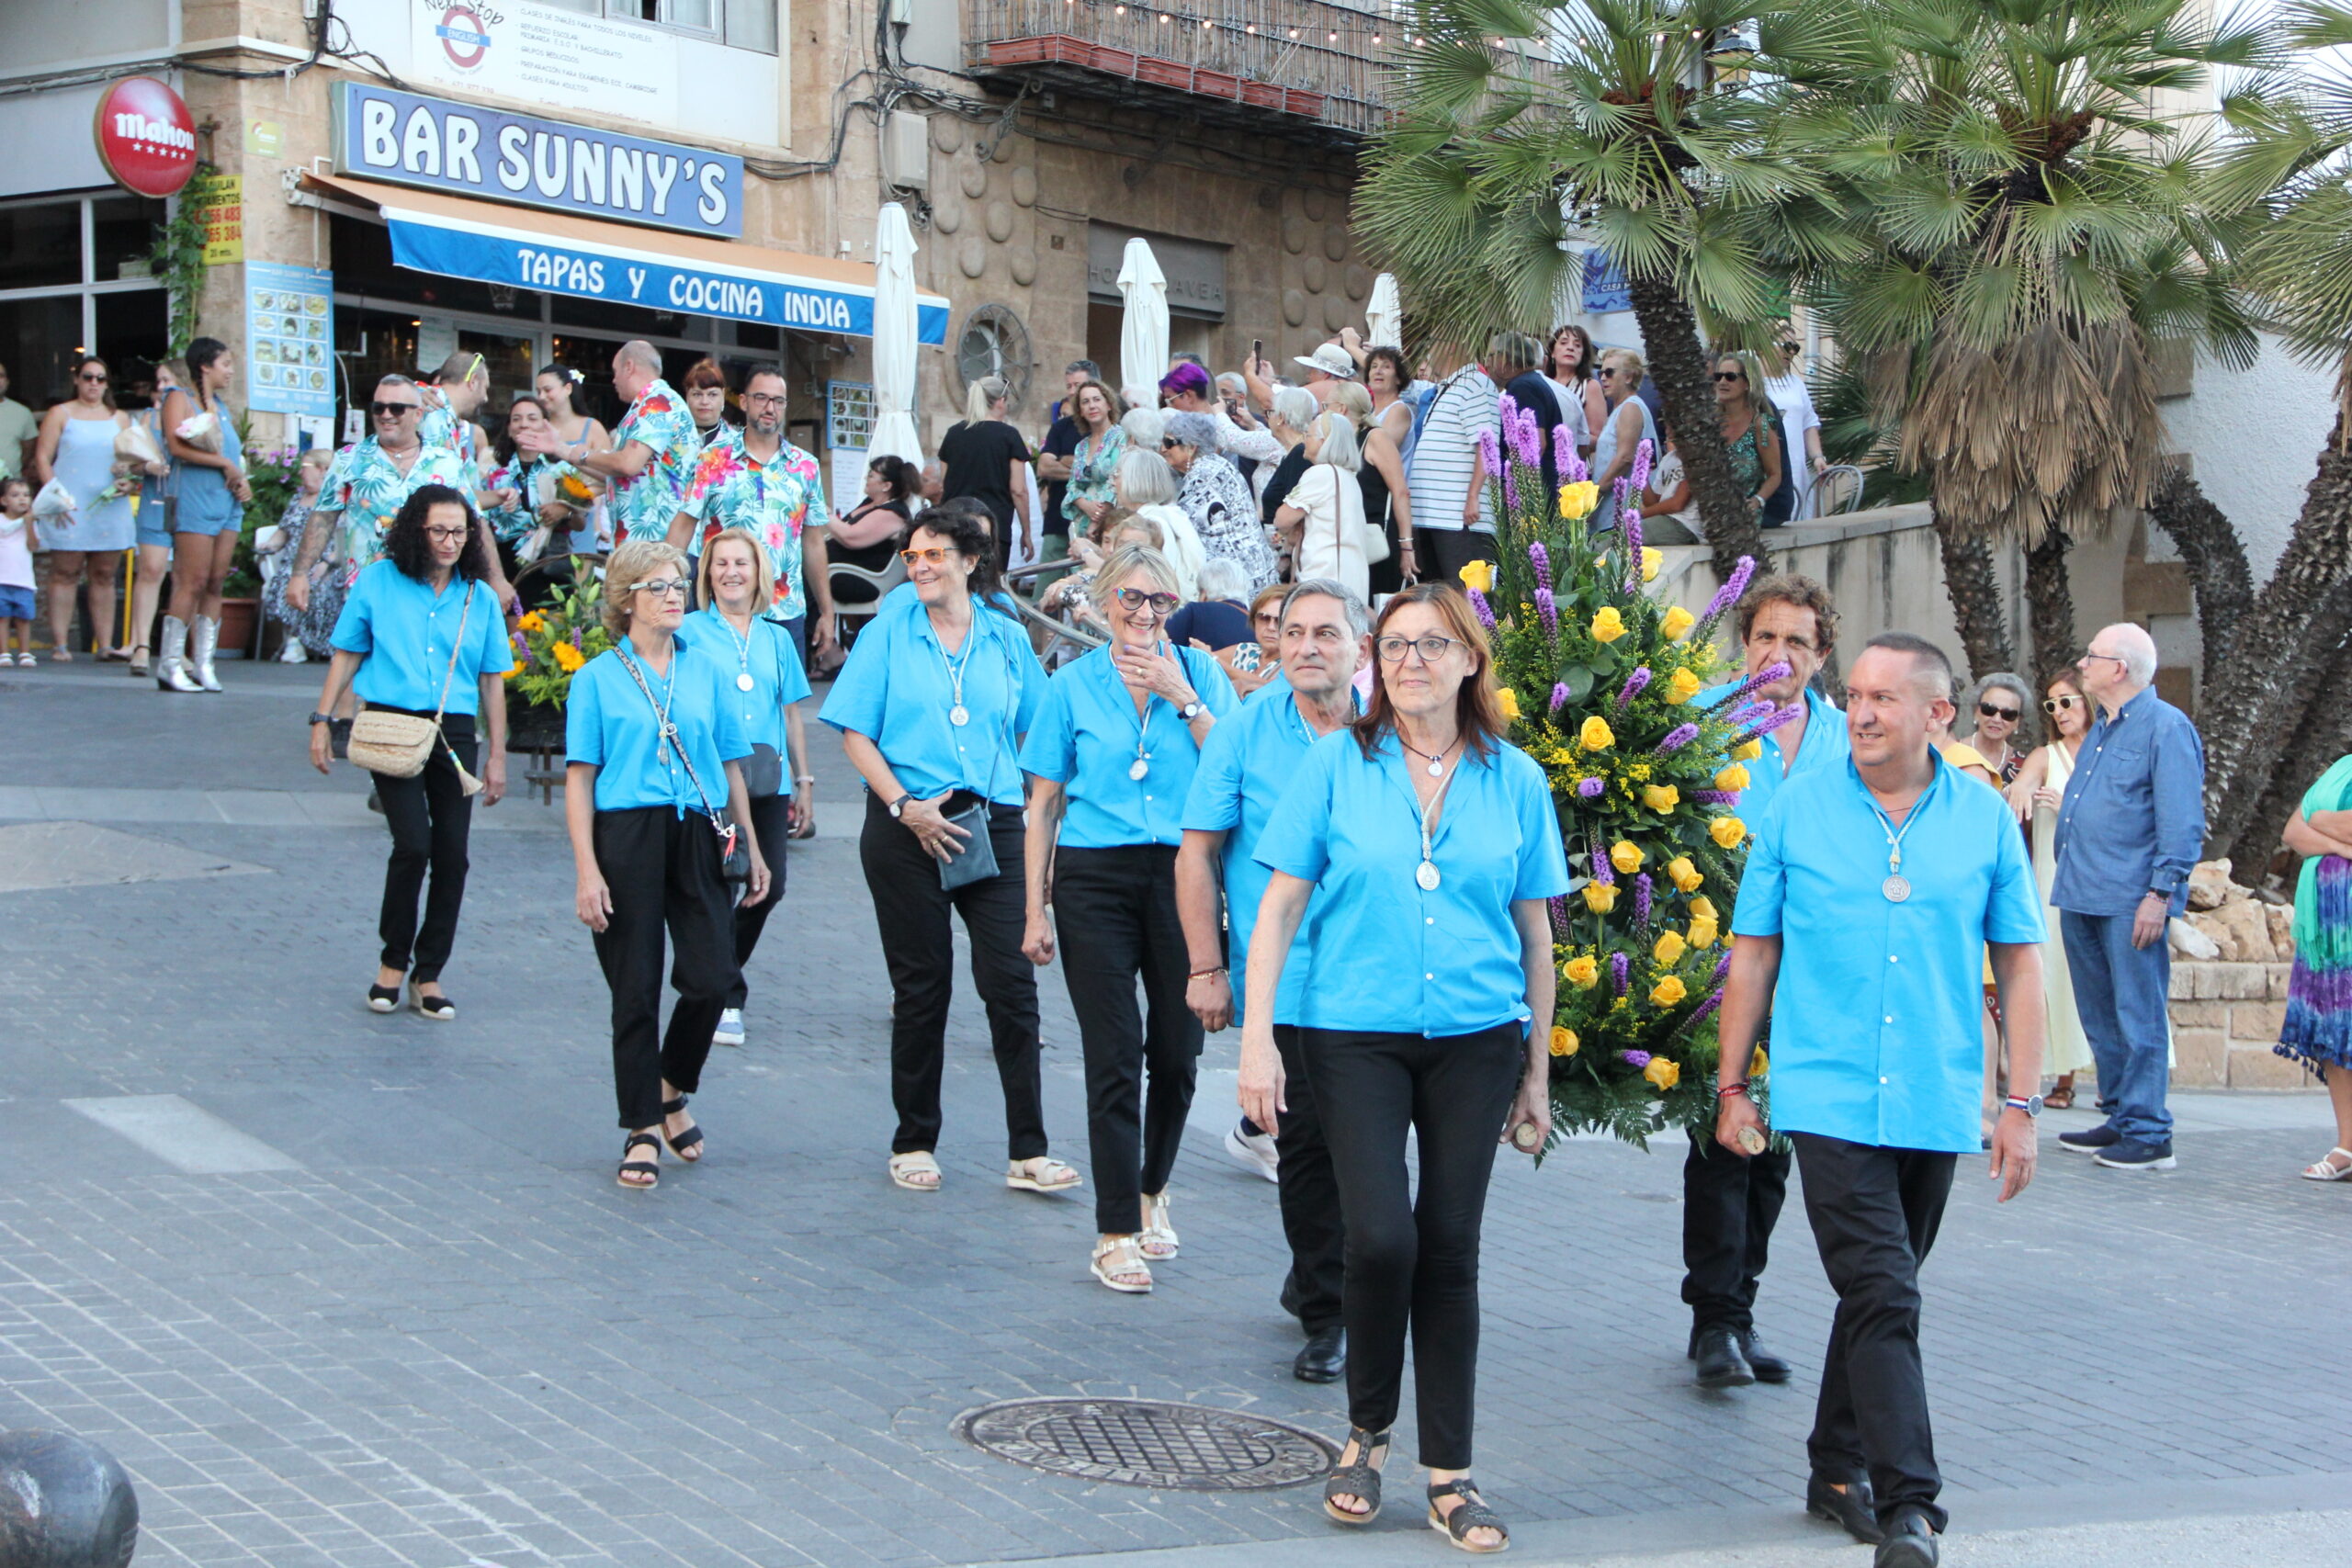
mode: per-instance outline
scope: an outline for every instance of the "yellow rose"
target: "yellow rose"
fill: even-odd
[[[1678,806],[1679,799],[1679,789],[1673,785],[1645,785],[1642,791],[1643,802],[1652,810],[1662,815],[1670,812]]]
[[[1703,884],[1703,878],[1687,856],[1677,856],[1667,863],[1665,871],[1679,891],[1688,895]]]
[[[1646,582],[1654,580],[1663,566],[1663,553],[1659,548],[1645,546],[1641,553],[1640,574],[1643,581]]]
[[[1611,846],[1609,852],[1610,863],[1622,874],[1631,875],[1641,869],[1645,858],[1644,852],[1629,840],[1621,840]]]
[[[1672,1089],[1679,1083],[1679,1070],[1676,1063],[1662,1056],[1654,1056],[1643,1070],[1643,1077],[1662,1092]]]
[[[1759,1046],[1753,1053],[1750,1067],[1750,1077],[1760,1077],[1766,1076],[1769,1066],[1766,1050]]]
[[[1690,898],[1688,907],[1690,912],[1694,919],[1713,922],[1719,921],[1720,917],[1711,899],[1702,897]],[[1698,879],[1694,878],[1694,886]]]
[[[1579,988],[1589,988],[1597,983],[1599,969],[1597,959],[1589,954],[1581,954],[1562,964],[1563,978]]]
[[[1484,592],[1491,592],[1495,580],[1495,564],[1482,559],[1474,559],[1460,568],[1459,578],[1465,588]]]
[[[1742,761],[1752,761],[1759,759],[1762,751],[1761,739],[1751,739],[1734,749],[1730,754],[1735,760]]]
[[[1676,605],[1669,608],[1661,620],[1661,632],[1668,641],[1679,641],[1696,625],[1696,617],[1683,606]]]
[[[1687,988],[1679,977],[1669,975],[1660,979],[1649,993],[1651,1001],[1659,1007],[1670,1007],[1680,1003],[1688,995]]]
[[[1729,850],[1738,847],[1746,839],[1747,830],[1744,823],[1736,817],[1726,816],[1716,818],[1710,827],[1710,837],[1723,849]]]
[[[1598,506],[1598,483],[1588,480],[1561,485],[1556,497],[1560,516],[1568,521],[1580,520],[1590,514]]]
[[[1603,606],[1594,615],[1589,627],[1590,635],[1597,640],[1605,644],[1612,642],[1625,635],[1626,629],[1619,611],[1613,606]]]
[[[1519,718],[1521,711],[1514,689],[1502,686],[1498,693],[1498,701],[1499,708],[1506,722],[1514,722]]]
[[[1673,964],[1682,957],[1689,945],[1682,936],[1671,930],[1668,930],[1659,936],[1653,947],[1653,956],[1661,964]]]
[[[1734,763],[1719,771],[1713,781],[1715,789],[1726,791],[1738,791],[1747,789],[1751,782],[1749,773],[1745,767]]]
[[[1605,914],[1612,909],[1618,895],[1618,888],[1611,884],[1588,883],[1583,890],[1585,900],[1590,912]]]
[[[1691,947],[1702,950],[1711,948],[1719,938],[1719,928],[1715,920],[1709,919],[1697,919],[1691,922],[1688,940]]]
[[[1549,1043],[1550,1055],[1560,1057],[1573,1056],[1579,1048],[1580,1043],[1574,1031],[1563,1026],[1555,1026],[1550,1032]]]
[[[1680,705],[1686,703],[1701,690],[1702,682],[1688,667],[1676,670],[1669,678],[1665,692],[1665,700],[1670,705]]]
[[[1608,749],[1613,745],[1613,734],[1606,721],[1598,716],[1591,716],[1584,720],[1578,731],[1579,745],[1587,751],[1596,751]]]

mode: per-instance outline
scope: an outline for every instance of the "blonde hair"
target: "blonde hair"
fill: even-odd
[[[1159,522],[1138,511],[1124,511],[1110,514],[1105,520],[1113,522],[1104,536],[1114,553],[1120,547],[1117,542],[1125,536],[1133,535],[1140,537],[1148,547],[1157,550],[1164,547],[1164,529]]]
[[[1108,604],[1102,603],[1129,579],[1140,573],[1150,578],[1166,592],[1182,598],[1182,591],[1172,565],[1160,551],[1144,546],[1123,545],[1114,547],[1091,577],[1098,604],[1107,610]]]
[[[1633,350],[1624,348],[1612,348],[1602,354],[1599,363],[1604,366],[1613,364],[1625,370],[1630,377],[1633,389],[1637,390],[1645,372],[1645,364],[1641,355]]]
[[[1328,410],[1342,412],[1360,428],[1369,423],[1373,411],[1370,394],[1363,384],[1353,381],[1340,381],[1334,384],[1328,397],[1326,406]]]
[[[1317,422],[1323,427],[1322,438],[1314,460],[1317,464],[1332,466],[1351,474],[1361,471],[1363,462],[1356,425],[1344,411],[1334,407],[1319,416]]]
[[[967,421],[975,424],[991,419],[991,405],[1008,399],[1010,390],[1008,383],[1001,378],[989,375],[973,381],[967,390],[966,412]]]
[[[616,640],[626,636],[629,626],[633,583],[648,580],[648,574],[665,566],[684,572],[685,562],[684,553],[663,541],[631,539],[619,544],[606,561],[599,618],[607,633]]]
[[[298,468],[318,468],[322,471],[330,468],[335,455],[334,448],[322,446],[314,446],[304,451],[298,463]]]
[[[697,597],[702,604],[715,606],[718,599],[712,584],[713,562],[718,546],[731,541],[741,543],[750,550],[753,565],[754,581],[754,613],[763,612],[774,602],[775,580],[767,553],[754,535],[747,528],[730,525],[703,542],[697,576]]]

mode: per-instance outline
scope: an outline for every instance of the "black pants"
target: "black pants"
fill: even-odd
[[[594,813],[593,844],[614,906],[606,930],[594,935],[594,948],[611,990],[614,1068],[620,1127],[641,1129],[662,1120],[661,1083],[665,1078],[683,1095],[695,1090],[726,998],[741,979],[734,955],[733,889],[720,877],[720,846],[708,818],[694,811],[682,816],[667,806]],[[678,993],[665,1036],[660,1030],[665,928],[675,951],[669,981]]]
[[[986,1010],[1005,1104],[1009,1158],[1029,1159],[1048,1152],[1042,1111],[1039,1016],[1034,967],[1020,950],[1025,916],[1023,820],[1018,807],[993,807],[989,835],[1000,874],[948,892],[940,886],[937,863],[905,826],[890,817],[882,800],[869,793],[859,849],[894,993],[891,1046],[893,1103],[899,1118],[892,1143],[893,1154],[935,1150],[942,1133],[941,1089],[953,979],[952,913],[961,915],[972,947],[972,979]],[[956,811],[968,808],[973,797],[957,794],[945,804]]]
[[[1459,587],[1460,569],[1476,558],[1492,562],[1498,558],[1495,535],[1464,528],[1423,527],[1417,523],[1414,539],[1420,581],[1442,581]]]
[[[437,746],[418,775],[403,778],[370,773],[392,839],[379,913],[382,966],[409,973],[418,984],[437,980],[452,952],[469,864],[468,852],[472,803],[463,791],[450,757]],[[469,771],[476,767],[478,751],[473,716],[445,715],[442,731]],[[425,893],[424,922],[418,925],[419,893]],[[413,711],[370,704],[373,711],[404,713]]]
[[[1692,1128],[1683,1172],[1683,1255],[1687,1270],[1680,1297],[1692,1312],[1694,1331],[1725,1327],[1744,1333],[1751,1328],[1758,1282],[1767,1264],[1770,1235],[1783,1203],[1792,1156],[1772,1150],[1745,1158],[1719,1145],[1710,1131]]]
[[[1409,1326],[1418,1391],[1419,1462],[1433,1468],[1465,1469],[1471,1465],[1479,1315],[1477,1273],[1483,1213],[1498,1140],[1524,1066],[1523,1030],[1514,1023],[1463,1036],[1299,1031],[1336,1178],[1345,1233],[1344,1317],[1351,1345],[1347,1366],[1351,1423],[1372,1432],[1386,1431],[1397,1415]],[[1417,1141],[1419,1182],[1414,1192],[1405,1159],[1408,1134]]]
[[[1815,1134],[1792,1135],[1804,1180],[1805,1205],[1827,1277],[1838,1297],[1808,1451],[1814,1470],[1833,1481],[1867,1472],[1883,1525],[1905,1512],[1922,1513],[1939,1532],[1947,1519],[1936,1502],[1940,1488],[1918,1344],[1921,1300],[1917,1275],[1935,1241],[1958,1157],[1951,1153],[1870,1146]]]
[[[1277,1136],[1280,1211],[1292,1258],[1291,1274],[1300,1322],[1308,1333],[1343,1325],[1344,1234],[1337,1179],[1297,1028],[1278,1023],[1272,1030],[1284,1071],[1286,1109],[1281,1113]]]
[[[765,897],[757,903],[746,902],[736,906],[734,916],[734,952],[739,972],[744,968],[756,947],[770,914],[780,902],[785,891],[791,795],[787,788],[774,795],[756,797],[750,802],[755,839],[770,871],[770,888]],[[748,997],[747,977],[741,973],[725,999],[726,1008],[741,1009]]]
[[[1081,1034],[1089,1109],[1090,1150],[1100,1233],[1130,1235],[1140,1227],[1140,1197],[1164,1191],[1183,1136],[1203,1043],[1202,1025],[1184,1003],[1189,956],[1175,902],[1173,846],[1144,845],[1101,849],[1058,849],[1054,871],[1054,905],[1064,972]],[[1139,976],[1146,1006],[1136,1005]]]

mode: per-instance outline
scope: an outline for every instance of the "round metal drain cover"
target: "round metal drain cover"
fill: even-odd
[[[1056,1473],[1151,1488],[1213,1491],[1276,1489],[1315,1480],[1329,1472],[1339,1448],[1323,1438],[1285,1423],[1234,1411],[1163,1401],[1059,1397],[998,1402],[963,1413],[952,1425],[956,1436],[1001,1459]]]

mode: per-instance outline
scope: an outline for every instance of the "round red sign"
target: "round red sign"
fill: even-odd
[[[183,98],[167,85],[150,77],[133,76],[116,83],[100,97],[93,128],[98,154],[117,182],[135,193],[155,198],[180,192],[192,175],[197,161],[196,130],[192,116]]]

